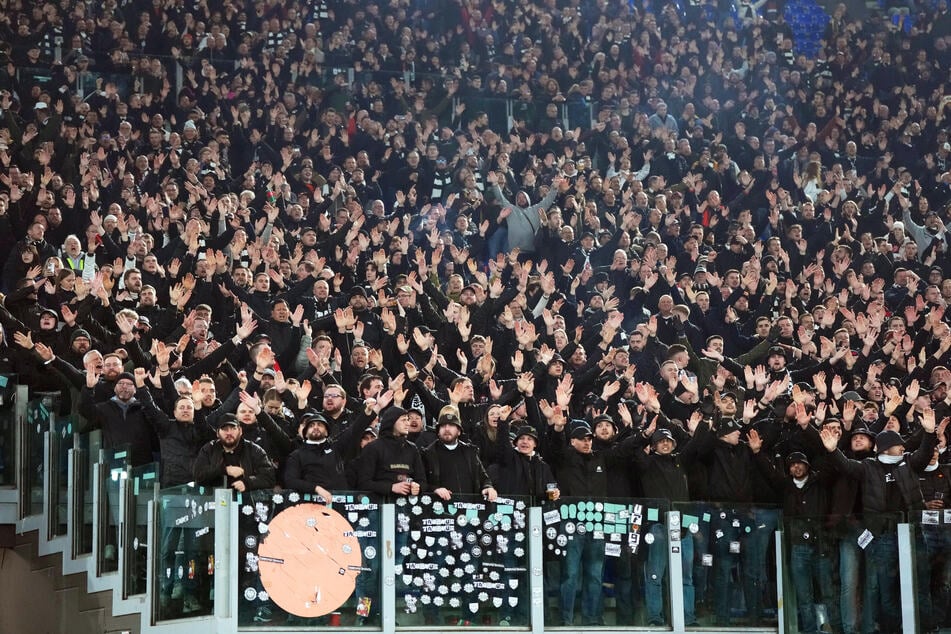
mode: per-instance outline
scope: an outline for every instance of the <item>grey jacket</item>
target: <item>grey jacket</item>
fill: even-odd
[[[508,237],[507,251],[517,248],[523,253],[534,252],[535,236],[541,226],[540,211],[546,211],[554,201],[557,194],[557,188],[551,187],[547,195],[539,203],[525,207],[520,207],[505,197],[500,187],[496,183],[493,187],[493,192],[502,207],[511,207],[512,213],[507,217]]]

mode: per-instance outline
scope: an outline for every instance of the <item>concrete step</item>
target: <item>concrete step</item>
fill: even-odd
[[[16,536],[15,545],[9,554],[18,572],[6,579],[0,578],[0,585],[11,598],[0,597],[0,632],[10,631],[51,632],[69,632],[73,634],[118,634],[122,632],[137,634],[142,626],[140,613],[112,617],[112,590],[93,593],[87,592],[87,576],[85,572],[67,575],[63,574],[61,553],[38,556],[38,534],[34,531]],[[21,612],[19,616],[6,624],[2,614],[6,610]],[[15,627],[8,631],[6,625]],[[24,623],[31,624],[24,630]]]

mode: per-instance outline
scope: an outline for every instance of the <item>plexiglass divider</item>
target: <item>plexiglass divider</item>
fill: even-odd
[[[123,598],[146,593],[146,587],[148,552],[152,545],[148,530],[148,507],[157,500],[159,467],[157,463],[151,463],[132,468],[126,480],[121,547],[124,553],[123,564]]]
[[[214,583],[217,566],[215,552],[216,531],[215,492],[213,488],[188,485],[161,490],[158,495],[152,537],[155,553],[153,559],[153,592],[156,622],[211,615],[214,610]]]
[[[69,456],[74,444],[73,421],[71,417],[61,417],[51,414],[48,434],[47,457],[46,469],[47,473],[46,487],[48,518],[48,534],[50,539],[66,535],[68,528],[68,516],[70,480],[69,467]]]
[[[914,563],[913,567],[901,560],[904,553],[900,551],[900,565],[908,567],[908,571],[902,570],[902,597],[903,609],[907,609],[905,602],[917,607],[915,623],[921,631],[951,630],[951,511],[945,506],[948,502],[947,491],[929,489],[925,494],[926,508],[908,513],[910,551],[907,555]],[[909,594],[906,577],[914,569],[914,592]],[[932,472],[928,475],[934,478],[936,483],[949,476],[946,470],[944,474]],[[906,614],[904,624],[912,615]]]
[[[411,628],[433,626],[445,628],[479,626],[524,627],[529,626],[530,604],[528,550],[528,511],[530,504],[528,498],[508,497],[489,501],[478,495],[452,495],[448,500],[431,493],[396,499],[395,578],[398,626]]]
[[[131,467],[130,455],[128,446],[100,450],[98,494],[96,541],[97,539],[97,575],[119,571],[119,563],[120,525],[124,506],[122,499],[122,482],[128,478]]]
[[[75,558],[92,552],[93,531],[92,469],[89,450],[83,446],[87,441],[86,435],[77,435],[73,447],[68,454],[68,480],[70,484],[67,497],[68,503],[67,516],[67,532],[71,557]]]
[[[17,411],[18,397],[17,374],[0,374],[0,487],[15,487],[17,478]]]
[[[238,625],[241,630],[281,626],[302,628],[336,626],[379,629],[381,624],[381,580],[382,528],[381,505],[364,493],[338,492],[328,504],[313,493],[258,491],[238,494],[239,520],[238,550],[239,554]]]
[[[24,418],[19,421],[18,427],[20,435],[18,440],[20,468],[19,497],[19,520],[32,516],[42,515],[44,495],[44,471],[46,467],[45,452],[45,433],[49,430],[51,396],[42,394],[36,396],[28,402]]]
[[[674,503],[674,508],[681,512],[681,556],[682,560],[685,626],[687,630],[712,627],[738,631],[745,628],[770,629],[778,628],[779,602],[777,596],[776,533],[782,522],[781,510],[775,507],[720,503],[691,503]]]
[[[666,500],[620,498],[607,500],[563,498],[542,504],[547,614],[545,627],[610,626],[622,627],[639,626],[664,627],[669,621],[669,605],[664,601],[668,555],[666,517],[670,506]]]

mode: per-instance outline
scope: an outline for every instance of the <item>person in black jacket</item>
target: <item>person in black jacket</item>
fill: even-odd
[[[443,500],[450,500],[454,494],[463,495],[473,495],[481,493],[486,500],[495,501],[497,493],[479,458],[478,450],[472,445],[461,441],[462,425],[457,413],[449,411],[441,414],[437,422],[436,430],[439,439],[421,451],[429,489]]]
[[[833,607],[829,615],[834,630],[849,633],[858,632],[861,623],[859,614],[860,592],[867,593],[862,602],[865,614],[871,614],[871,588],[866,588],[859,578],[863,560],[863,551],[858,544],[858,538],[864,529],[862,522],[863,507],[860,482],[850,478],[836,478],[832,486],[832,497],[831,508],[836,514],[828,518],[828,523],[835,534],[838,550],[840,583],[838,609],[834,608],[834,602],[829,602]],[[866,424],[856,425],[852,428],[845,454],[848,458],[860,461],[874,457],[875,435]]]
[[[589,425],[583,420],[573,421],[568,441],[564,433],[565,423],[563,415],[557,414],[550,435],[551,456],[560,487],[564,494],[590,500],[602,500],[608,495],[608,472],[611,467],[629,461],[643,439],[634,434],[621,443],[597,452],[592,451],[593,433]],[[592,533],[576,534],[568,546],[563,571],[561,589],[561,625],[570,626],[574,624],[574,607],[576,591],[579,580],[582,584],[582,617],[584,625],[600,625],[602,618],[602,577],[605,553],[603,542],[594,539]]]
[[[162,459],[162,473],[161,480],[162,488],[182,485],[192,481],[194,461],[203,445],[215,438],[215,430],[204,419],[196,421],[194,403],[192,395],[182,395],[175,399],[172,419],[161,412],[151,420],[159,439]]]
[[[170,419],[162,412],[152,422],[159,437],[162,455],[162,488],[184,485],[192,479],[194,462],[202,445],[215,437],[215,430],[203,419],[196,422],[194,403],[191,395],[182,395],[174,401],[174,418]],[[189,612],[200,608],[203,596],[207,600],[207,575],[198,570],[195,579],[177,579],[172,576],[161,575],[162,584],[160,589],[163,606],[169,606],[173,602],[182,601],[183,612]],[[184,527],[170,526],[163,528],[162,540],[163,546],[159,551],[163,556],[160,569],[177,570],[189,560],[194,560],[198,553],[198,543],[193,531]],[[136,373],[145,371],[137,368]],[[198,588],[206,588],[204,593]]]
[[[905,442],[896,431],[883,431],[876,436],[876,456],[859,461],[846,458],[838,448],[838,437],[829,430],[823,429],[821,436],[825,449],[831,454],[832,467],[851,479],[860,480],[862,487],[862,500],[866,529],[859,538],[859,544],[866,543],[866,587],[878,587],[878,596],[865,597],[871,601],[870,610],[863,611],[863,626],[867,629],[877,622],[882,631],[898,631],[896,617],[901,613],[897,598],[898,552],[896,527],[899,512],[923,509],[924,503],[917,475],[922,472],[930,462],[936,443],[934,410],[929,408],[924,410],[921,422],[921,442],[914,454],[906,454],[904,448]]]
[[[329,425],[323,416],[315,412],[305,413],[302,419],[304,445],[292,452],[287,460],[284,479],[287,488],[304,493],[314,492],[328,503],[332,498],[332,491],[346,489],[347,484],[344,472],[344,463],[340,445],[354,445],[362,436],[362,431],[366,426],[350,425],[334,442],[329,439]]]
[[[696,411],[688,421],[687,427],[692,437],[677,451],[677,441],[670,429],[658,429],[650,434],[651,453],[634,452],[634,465],[641,482],[643,493],[646,498],[666,499],[672,502],[683,502],[689,500],[686,465],[696,458],[698,449],[709,431],[708,425],[702,422],[702,414]],[[645,565],[645,600],[649,624],[659,626],[664,624],[663,611],[664,578],[667,573],[667,534],[664,524],[658,523],[652,526],[653,543],[649,544],[648,559]],[[696,624],[693,574],[693,559],[694,545],[693,534],[689,530],[681,532],[682,575],[685,624]],[[647,430],[655,429],[653,423]]]
[[[730,623],[732,572],[742,550],[742,579],[748,613],[752,622],[758,623],[761,615],[765,577],[767,539],[774,531],[778,519],[773,509],[756,509],[750,514],[746,508],[732,510],[732,504],[753,504],[753,486],[756,476],[752,452],[747,444],[741,440],[742,428],[736,420],[721,419],[717,427],[716,438],[707,440],[702,446],[701,453],[708,466],[709,500],[722,503],[710,509],[714,566],[714,599],[717,625],[729,627]]]
[[[397,406],[392,406],[381,414],[379,437],[376,441],[366,446],[362,452],[358,483],[360,489],[371,492],[380,498],[393,499],[397,496],[418,495],[420,490],[427,486],[426,473],[418,448],[406,438],[409,424],[407,411]]]
[[[822,523],[830,505],[829,470],[813,471],[808,457],[802,452],[792,452],[786,458],[788,477],[779,472],[767,452],[760,451],[764,445],[757,431],[753,430],[749,433],[749,446],[755,456],[754,461],[759,471],[769,482],[771,486],[783,494],[784,514],[791,544],[791,568],[797,603],[800,633],[819,633],[819,625],[817,621],[814,588],[816,580],[821,577],[819,548]]]
[[[938,463],[946,447],[943,429],[939,428],[939,446],[934,450],[931,461],[919,477],[919,481],[927,514],[922,514],[922,522],[916,538],[916,572],[918,576],[918,604],[921,615],[923,631],[935,631],[948,625],[951,607],[951,532],[947,525],[936,525],[935,520],[940,524],[942,520],[934,516],[945,512],[951,500],[951,465]],[[947,418],[942,425],[947,426]]]
[[[275,469],[264,450],[258,445],[243,438],[242,426],[233,414],[226,414],[218,420],[217,439],[204,445],[195,461],[193,474],[197,485],[214,486],[224,483],[228,487],[240,492],[272,488],[276,483]]]
[[[145,368],[136,368],[136,375],[126,372],[119,374],[114,385],[114,396],[103,402],[96,402],[94,391],[99,384],[100,376],[96,371],[86,372],[86,387],[80,395],[79,411],[82,416],[77,431],[82,433],[96,429],[103,429],[103,447],[112,449],[128,445],[132,467],[143,466],[153,461],[153,453],[157,451],[159,446],[154,430],[156,420],[163,415],[155,405],[149,392],[145,387]]]
[[[502,496],[530,496],[536,505],[546,498],[552,502],[560,497],[560,491],[550,466],[546,463],[537,450],[539,439],[538,429],[530,425],[522,425],[515,428],[514,437],[510,445],[498,452],[499,461],[488,469],[497,489]],[[499,435],[508,437],[508,424],[504,422],[500,424]]]

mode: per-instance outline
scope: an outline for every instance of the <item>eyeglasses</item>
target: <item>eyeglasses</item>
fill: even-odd
[[[342,394],[325,394],[324,393],[323,398],[342,398]]]

